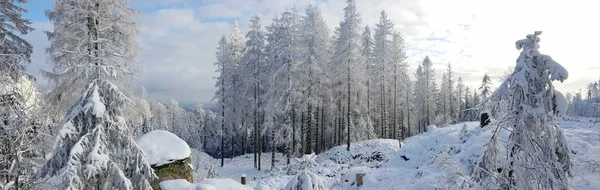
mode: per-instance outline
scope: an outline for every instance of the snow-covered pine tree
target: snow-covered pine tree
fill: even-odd
[[[327,65],[332,57],[329,51],[330,41],[329,30],[319,8],[313,5],[309,5],[305,11],[306,16],[301,20],[301,28],[299,36],[300,50],[299,58],[301,62],[298,66],[298,79],[303,85],[298,88],[303,95],[300,100],[307,113],[307,124],[305,154],[309,154],[315,152],[317,143],[316,134],[318,134],[317,121],[319,120],[318,111],[326,102],[330,102],[330,94],[328,86],[329,76],[325,74]]]
[[[458,99],[455,93],[455,84],[454,73],[452,69],[451,63],[448,63],[447,70],[446,69],[447,79],[447,87],[445,93],[447,94],[448,102],[448,111],[450,122],[449,120],[450,124],[451,124],[455,122],[456,112],[458,104],[457,103]]]
[[[229,58],[228,51],[229,53],[227,39],[224,34],[221,38],[217,47],[216,56],[217,61],[215,63],[217,70],[220,74],[216,79],[216,85],[217,89],[215,93],[214,99],[218,99],[218,104],[222,106],[220,106],[220,115],[221,123],[219,132],[220,136],[220,147],[221,167],[225,166],[224,165],[224,144],[226,125],[225,127],[226,111],[226,106],[227,100],[226,95],[226,91],[229,87],[229,70],[228,64]]]
[[[81,96],[69,110],[55,143],[52,155],[36,173],[34,178],[39,180],[58,176],[62,178],[61,189],[150,189],[150,181],[156,178],[142,151],[135,142],[123,116],[123,110],[131,101],[121,92],[116,84],[124,84],[126,79],[135,73],[132,71],[139,48],[137,41],[139,27],[134,18],[136,11],[126,6],[128,1],[124,0],[103,1],[55,0],[55,10],[48,14],[56,27],[51,37],[50,51],[55,68],[52,75],[62,91],[57,93],[70,92],[74,89],[79,89],[78,85],[88,83]]]
[[[472,98],[474,97],[471,97],[470,90],[468,86],[465,86],[464,93],[464,105],[462,110],[461,111],[461,116],[459,121],[470,121],[468,118],[470,110],[472,107],[473,103],[472,102]]]
[[[571,174],[570,152],[563,132],[556,123],[552,108],[552,99],[554,92],[552,81],[557,80],[562,82],[568,78],[568,72],[548,55],[542,54],[538,51],[541,31],[537,31],[533,34],[529,34],[523,39],[516,42],[516,48],[522,50],[519,57],[514,71],[500,86],[492,95],[487,103],[492,103],[504,100],[510,100],[510,104],[500,104],[503,115],[496,125],[500,127],[512,129],[507,144],[507,157],[506,162],[502,164],[503,169],[500,175],[504,178],[495,185],[507,189],[568,189],[568,178]],[[490,173],[493,168],[482,168]],[[494,148],[488,145],[487,149]]]
[[[365,127],[371,126],[364,123],[367,121],[366,114],[366,101],[360,101],[358,95],[364,94],[365,78],[364,72],[366,67],[361,54],[361,19],[360,14],[357,9],[355,0],[347,0],[347,5],[344,9],[344,18],[339,27],[339,32],[335,44],[335,50],[333,58],[333,63],[344,69],[343,78],[339,78],[340,85],[337,90],[346,97],[343,101],[344,105],[338,108],[345,111],[345,115],[339,119],[345,120],[345,134],[347,149],[349,152],[351,141],[367,139],[373,137],[372,130]]]
[[[2,145],[0,148],[0,189],[32,189],[33,185],[30,179],[33,172],[32,158],[34,158],[37,149],[32,141],[37,137],[39,127],[33,123],[34,114],[27,104],[30,93],[25,91],[23,84],[29,83],[33,78],[24,73],[26,64],[30,62],[30,58],[32,51],[32,46],[24,39],[20,36],[27,34],[34,29],[30,27],[31,21],[22,17],[26,10],[15,3],[25,3],[26,0],[14,1],[16,0],[14,0],[0,2],[0,141]]]
[[[373,98],[371,94],[375,95],[373,90],[374,86],[373,87],[374,76],[373,69],[374,71],[373,62],[374,54],[373,50],[374,46],[374,42],[371,34],[371,30],[369,26],[365,26],[364,30],[363,30],[361,43],[362,47],[362,55],[364,59],[366,67],[366,85],[367,93],[366,91],[367,115],[369,120],[371,121],[373,120],[372,115],[372,110],[373,106],[371,104]]]
[[[290,139],[276,139],[272,140],[284,144],[291,152],[286,153],[290,156],[294,155],[296,146],[296,130],[294,118],[295,110],[294,108],[298,106],[298,95],[299,97],[298,86],[302,84],[298,80],[295,69],[299,63],[299,31],[300,18],[296,10],[287,10],[280,15],[273,19],[273,23],[267,27],[267,45],[264,51],[268,54],[267,70],[268,82],[266,92],[266,101],[264,119],[270,120],[276,124],[265,125],[259,133],[263,133],[268,130],[272,135],[279,132],[279,137],[287,137]]]
[[[245,46],[244,33],[239,28],[239,23],[235,19],[232,29],[227,37],[228,46],[228,54],[230,57],[228,64],[229,64],[229,70],[231,73],[229,81],[230,81],[230,88],[226,100],[227,106],[230,113],[226,119],[229,123],[226,125],[230,128],[228,132],[230,139],[230,158],[235,157],[236,140],[238,137],[242,126],[241,122],[244,115],[243,110],[237,108],[244,106],[243,96],[243,77],[245,71],[241,70],[242,59],[245,52]]]
[[[109,61],[103,61],[108,65],[106,74],[116,76],[115,84],[127,95],[131,94],[129,86],[130,80],[122,80],[135,73],[138,68],[133,63],[133,55],[138,54],[140,49],[135,41],[131,41],[128,37],[132,35],[137,35],[139,27],[130,27],[136,22],[134,16],[138,11],[125,6],[129,0],[109,0],[105,1],[95,0],[91,1],[81,0],[54,0],[54,11],[48,10],[46,14],[53,24],[53,32],[46,32],[50,42],[48,63],[52,64],[52,71],[42,70],[42,75],[50,81],[52,89],[45,98],[52,106],[58,121],[62,120],[64,115],[78,99],[80,94],[96,76],[94,71],[81,66],[97,60],[90,60],[90,57],[101,57],[97,59],[109,56],[106,51],[98,51],[106,49],[112,52],[119,51],[119,47],[125,44],[135,44],[135,48],[127,48],[126,55],[118,60],[132,60],[122,62],[120,66],[116,67]],[[119,70],[128,71],[121,75],[114,75]]]
[[[245,99],[251,102],[250,106],[252,109],[252,119],[253,129],[252,136],[254,144],[254,167],[257,168],[258,143],[260,137],[258,127],[263,124],[259,121],[259,114],[263,112],[261,106],[265,104],[263,93],[265,84],[266,55],[265,54],[265,35],[262,29],[261,19],[258,15],[254,15],[250,20],[249,29],[250,29],[246,35],[246,51],[242,59],[241,67],[246,71],[251,71],[245,73],[244,80],[244,91]]]
[[[437,93],[438,100],[437,98],[438,105],[437,103],[438,110],[435,124],[439,126],[446,124],[449,112],[449,94],[447,90],[448,86],[448,80],[447,73],[444,72],[442,75],[442,78],[439,90]]]
[[[166,129],[167,123],[167,111],[165,107],[161,103],[154,101],[150,100],[150,111],[152,116],[150,119],[149,127],[149,131],[159,129],[164,130],[168,130]]]
[[[34,29],[30,26],[31,22],[29,19],[22,18],[23,15],[27,10],[15,3],[26,3],[28,0],[9,0],[7,1],[3,1],[0,5],[0,15],[2,19],[0,21],[0,55],[2,59],[0,63],[0,72],[7,74],[11,74],[10,76],[14,78],[21,77],[22,72],[25,68],[25,64],[29,63],[33,49],[30,43],[21,37],[27,34]]]
[[[490,77],[486,72],[483,77],[481,86],[479,88],[481,94],[480,94],[482,99],[486,99],[490,94],[491,93],[491,89],[490,84],[491,86],[491,81]]]
[[[416,78],[414,91],[415,90],[416,107],[418,107],[417,114],[418,119],[417,132],[419,133],[427,131],[426,127],[432,123],[434,116],[434,112],[436,109],[436,100],[435,102],[436,87],[434,79],[435,72],[431,61],[427,55],[420,66],[417,68],[417,72],[415,74]]]
[[[315,154],[308,154],[299,159],[296,158],[296,161],[294,165],[289,165],[288,174],[294,174],[297,172],[296,176],[289,181],[284,188],[286,190],[321,190],[325,189],[323,184],[323,180],[319,176],[308,170],[308,168],[316,165],[317,163],[315,162],[316,156]]]
[[[455,121],[461,121],[462,114],[462,110],[465,109],[465,104],[463,95],[464,93],[464,89],[465,87],[461,76],[457,79],[457,83],[455,91],[453,92],[456,98],[455,116],[452,119]]]
[[[407,91],[406,85],[410,80],[407,75],[407,71],[406,54],[404,50],[404,40],[399,32],[393,32],[392,36],[391,51],[392,53],[391,62],[393,65],[393,85],[392,104],[393,102],[392,111],[392,133],[391,138],[398,139],[398,135],[403,136],[404,130],[403,119],[402,121],[403,115],[400,111],[400,107],[408,105],[403,104],[402,91]]]
[[[415,112],[416,119],[415,124],[416,124],[415,128],[416,128],[415,134],[419,134],[424,131],[423,130],[424,121],[425,109],[425,92],[423,72],[422,66],[423,65],[419,64],[415,72],[415,77],[413,93],[413,101],[416,109]]]
[[[378,125],[375,127],[380,138],[387,138],[389,125],[390,114],[389,112],[394,108],[389,108],[390,104],[387,100],[390,98],[388,93],[389,89],[393,89],[393,73],[394,65],[392,61],[393,54],[392,49],[392,37],[391,39],[394,24],[387,18],[387,14],[385,11],[381,11],[379,21],[376,25],[374,39],[374,52],[373,61],[376,68],[375,76],[377,76],[376,82],[378,89],[377,94],[378,112]]]

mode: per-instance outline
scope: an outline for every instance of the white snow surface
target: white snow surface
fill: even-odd
[[[206,179],[200,182],[194,183],[190,183],[184,179],[180,179],[164,181],[159,184],[162,190],[249,190],[253,188],[245,186],[231,179],[224,178],[222,179]]]
[[[158,166],[171,163],[177,160],[180,160],[189,157],[191,153],[191,151],[187,143],[174,134],[170,132],[162,130],[155,130],[147,133],[142,136],[137,140],[137,144],[145,154],[148,162],[152,165]]]
[[[439,128],[431,126],[427,133],[412,137],[403,141],[401,149],[397,140],[387,139],[370,140],[353,143],[350,151],[346,151],[346,145],[335,147],[318,155],[316,159],[317,165],[307,168],[310,172],[316,174],[321,179],[325,189],[340,190],[350,190],[359,189],[363,190],[393,189],[397,190],[410,189],[469,189],[468,186],[474,184],[470,178],[473,167],[483,152],[485,144],[489,141],[493,131],[492,124],[480,129],[478,122],[467,122]],[[572,152],[571,157],[573,165],[574,177],[569,180],[572,189],[585,190],[600,190],[600,143],[600,118],[573,118],[565,116],[557,122],[564,131]],[[248,154],[225,160],[225,166],[216,168],[219,177],[239,179],[242,174],[247,175],[248,187],[252,187],[256,190],[274,190],[283,189],[295,175],[287,175],[285,166],[286,158],[281,152],[276,154],[276,168],[270,168],[271,153],[263,153],[261,157],[262,170],[258,171],[253,168],[253,154]],[[355,177],[357,173],[366,174],[363,178],[364,185],[357,188]],[[501,147],[508,138],[509,132],[504,130],[500,134],[499,141]],[[220,159],[214,159],[213,163],[218,163]],[[298,161],[292,158],[292,164]]]
[[[564,95],[560,92],[556,90],[554,90],[554,94],[556,106],[556,109],[558,113],[558,116],[562,116],[567,113],[566,112],[568,107],[568,103],[567,100]]]

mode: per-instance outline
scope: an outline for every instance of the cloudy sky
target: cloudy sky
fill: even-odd
[[[479,86],[483,74],[487,72],[492,76],[494,84],[498,85],[498,77],[509,68],[513,67],[519,52],[513,43],[536,30],[543,31],[540,51],[551,56],[570,72],[569,79],[563,83],[555,82],[556,89],[565,92],[575,91],[600,78],[600,1],[594,0],[453,0],[357,0],[357,5],[363,19],[363,25],[374,26],[381,10],[385,10],[406,40],[406,50],[409,56],[410,73],[428,54],[434,63],[438,79],[448,63],[452,63],[457,76],[462,77],[466,84],[472,88]],[[302,11],[308,4],[316,4],[321,8],[330,28],[334,28],[342,18],[346,0],[135,0],[130,4],[141,12],[138,19],[141,24],[140,40],[144,50],[138,61],[145,67],[144,72],[135,80],[147,88],[149,97],[164,103],[173,97],[183,105],[211,102],[214,91],[215,61],[214,54],[219,37],[230,29],[233,20],[239,20],[242,29],[246,29],[250,16],[257,14],[263,17],[263,25],[268,24],[274,15],[294,6]],[[39,74],[40,69],[49,69],[44,51],[48,43],[43,31],[53,28],[42,12],[53,7],[51,0],[30,0],[25,6],[30,12],[25,16],[32,20],[35,31],[25,37],[34,45],[34,55],[27,71],[38,78],[38,87],[46,90],[48,85]]]

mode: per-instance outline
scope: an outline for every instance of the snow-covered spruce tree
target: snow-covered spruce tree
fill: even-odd
[[[253,126],[252,133],[252,142],[260,142],[258,139],[260,138],[258,129],[261,124],[259,118],[259,114],[263,112],[261,106],[265,104],[263,93],[265,84],[265,68],[266,64],[265,45],[265,35],[263,29],[262,31],[261,18],[257,15],[255,15],[250,19],[249,30],[246,35],[246,51],[242,59],[242,65],[241,63],[242,70],[247,71],[244,76],[243,83],[244,92],[243,94],[246,100],[250,102],[249,107],[251,107],[251,122]],[[259,143],[254,143],[254,167],[257,168],[257,158],[259,146]]]
[[[35,152],[37,144],[33,141],[37,138],[39,131],[39,126],[34,123],[35,113],[31,108],[28,101],[35,97],[29,97],[34,94],[28,91],[36,90],[33,88],[29,88],[32,78],[24,73],[26,64],[30,62],[30,58],[32,51],[32,46],[24,39],[20,36],[27,34],[34,29],[30,27],[31,21],[22,17],[26,10],[16,3],[25,3],[27,0],[8,0],[0,2],[0,142],[2,145],[0,148],[0,189],[4,190],[13,189],[32,189],[33,185],[30,180],[33,170],[32,159],[36,157]]]
[[[301,60],[298,66],[298,80],[305,85],[299,86],[299,90],[304,95],[300,98],[302,110],[306,110],[307,117],[306,130],[306,138],[304,147],[304,153],[309,154],[316,151],[318,143],[317,134],[319,134],[319,129],[317,125],[321,122],[318,114],[322,106],[330,100],[330,94],[327,86],[330,76],[325,74],[326,70],[325,66],[331,59],[328,51],[330,44],[329,30],[319,8],[313,5],[309,5],[305,11],[306,15],[301,21],[301,27],[299,39],[301,45],[299,59]]]
[[[402,96],[403,95],[402,91],[409,91],[407,85],[410,81],[407,74],[408,66],[406,62],[406,54],[404,50],[404,40],[399,32],[395,32],[391,35],[393,36],[391,45],[392,45],[391,51],[393,56],[392,57],[391,62],[393,65],[393,87],[392,104],[393,102],[392,111],[392,133],[391,138],[398,139],[398,136],[404,136],[403,113],[400,109],[402,107],[409,107],[409,105],[404,103]]]
[[[459,77],[457,81],[456,88],[454,92],[452,93],[455,95],[456,99],[456,106],[455,110],[456,114],[451,118],[455,121],[460,123],[462,115],[462,112],[465,106],[464,98],[463,96],[465,87],[463,81],[461,77]]]
[[[343,68],[343,74],[336,81],[339,85],[336,86],[340,98],[344,95],[343,99],[338,100],[338,110],[345,110],[345,114],[338,119],[345,121],[345,138],[348,152],[350,149],[350,142],[353,141],[368,139],[374,137],[373,130],[368,128],[372,125],[364,124],[368,121],[366,107],[366,101],[360,97],[365,97],[365,71],[366,69],[361,52],[361,19],[360,14],[357,9],[355,0],[347,0],[347,5],[344,9],[344,18],[339,27],[339,32],[336,36],[335,49],[334,54],[331,61],[339,67],[336,68]]]
[[[226,89],[229,89],[229,78],[230,74],[228,69],[229,69],[227,62],[229,61],[227,39],[224,34],[219,41],[216,53],[216,60],[215,64],[217,67],[217,71],[221,74],[215,79],[217,79],[215,87],[217,87],[215,94],[214,99],[218,99],[218,103],[220,106],[220,115],[221,123],[219,131],[220,137],[220,147],[221,167],[225,166],[224,165],[224,150],[226,123],[225,125],[226,108],[227,98],[226,93],[230,93]]]
[[[296,176],[289,181],[284,188],[284,190],[321,190],[325,189],[323,184],[323,180],[319,176],[308,170],[308,168],[316,165],[315,160],[317,156],[314,154],[310,154],[308,155],[304,155],[301,159],[296,158],[296,162],[288,168],[288,175],[292,171],[297,172]]]
[[[299,31],[300,17],[295,9],[290,10],[288,9],[280,15],[273,19],[273,23],[267,26],[267,44],[266,49],[268,64],[267,68],[268,84],[266,95],[267,103],[265,107],[264,119],[275,122],[269,125],[266,125],[259,130],[259,134],[269,131],[271,135],[279,137],[288,139],[275,139],[274,142],[281,143],[286,147],[288,159],[297,152],[296,148],[297,138],[296,128],[294,124],[294,115],[295,110],[298,106],[299,93],[298,88],[301,84],[298,80],[296,68],[300,62],[299,53]]]
[[[417,113],[415,113],[417,118],[417,133],[426,132],[426,127],[432,123],[434,115],[434,110],[436,110],[436,103],[434,95],[435,95],[436,87],[434,79],[435,72],[432,66],[432,63],[428,56],[426,56],[421,65],[419,65],[415,74],[416,82],[415,80],[414,94],[415,102],[417,109]]]
[[[30,189],[34,188],[30,179],[34,169],[33,161],[37,161],[36,158],[43,157],[39,154],[40,146],[40,125],[36,120],[38,113],[34,102],[29,102],[34,94],[28,90],[35,90],[34,88],[26,85],[32,84],[29,77],[22,70],[18,69],[0,67],[0,142],[2,145],[0,148],[0,189],[4,190],[15,189]],[[7,55],[0,55],[0,62],[27,61],[23,56],[11,55],[24,58],[16,59]],[[5,63],[0,63],[0,66],[6,66]]]
[[[455,92],[455,84],[454,73],[452,69],[451,63],[448,63],[448,66],[446,71],[447,75],[447,80],[446,84],[447,84],[445,91],[448,102],[448,109],[449,119],[450,124],[454,123],[457,114],[456,113],[457,108],[458,104],[457,103],[458,99],[454,92]]]
[[[512,131],[508,139],[506,152],[508,159],[502,165],[501,179],[495,186],[505,189],[568,189],[568,178],[571,174],[571,165],[568,144],[562,131],[556,123],[552,108],[552,99],[554,92],[552,81],[557,80],[562,82],[567,79],[568,73],[561,65],[553,60],[550,56],[542,54],[538,51],[540,30],[530,34],[523,39],[516,42],[516,49],[522,49],[514,71],[489,98],[488,104],[504,100],[510,100],[510,103],[500,104],[502,113],[500,121],[495,125],[499,127],[508,128]],[[487,173],[494,173],[494,168],[484,168]],[[494,149],[494,146],[489,146],[485,149]]]
[[[125,5],[129,2],[124,0],[100,1],[87,1],[79,0],[73,1],[55,0],[55,11],[48,14],[56,27],[51,37],[50,51],[55,68],[54,79],[65,93],[79,88],[79,84],[87,84],[81,96],[69,110],[55,143],[52,155],[36,173],[33,178],[41,180],[51,177],[62,177],[61,189],[150,189],[150,181],[156,178],[142,151],[135,142],[123,115],[124,109],[132,102],[120,90],[117,84],[123,84],[133,73],[132,69],[139,49],[137,42],[138,26],[134,17],[136,12]]]
[[[489,95],[491,93],[491,89],[490,84],[491,86],[491,81],[490,76],[486,73],[485,73],[482,79],[482,83],[479,89],[481,92],[481,97],[484,99],[486,99]]]
[[[392,51],[392,34],[394,25],[387,15],[386,11],[381,11],[379,21],[376,25],[374,37],[374,52],[373,61],[376,71],[374,75],[377,77],[375,80],[377,90],[376,91],[377,106],[379,112],[376,117],[378,121],[375,128],[376,132],[380,138],[389,138],[388,134],[390,114],[391,109],[388,105],[392,104],[388,101],[389,98],[387,93],[393,84],[391,82],[394,65],[392,62],[392,58],[394,55]]]
[[[126,6],[129,0],[54,0],[54,11],[48,10],[46,14],[53,24],[53,32],[46,32],[50,42],[48,50],[48,62],[53,65],[51,71],[42,70],[42,75],[48,79],[52,85],[52,90],[47,94],[46,99],[51,106],[53,112],[58,113],[56,120],[62,120],[63,116],[78,99],[80,94],[95,77],[95,71],[82,65],[100,60],[106,64],[107,74],[115,77],[114,84],[121,88],[125,94],[131,94],[130,81],[124,79],[135,73],[138,68],[133,63],[133,59],[140,49],[136,39],[139,29],[135,19],[137,11]],[[110,54],[121,51],[121,46],[129,46],[122,56],[115,56]],[[110,59],[105,61],[109,56],[115,60],[125,60],[117,66]],[[113,74],[118,70],[127,70],[126,74],[118,75]],[[90,57],[97,57],[94,61]]]
[[[372,110],[374,107],[372,104],[372,100],[375,95],[374,90],[374,71],[373,62],[374,54],[373,50],[374,46],[374,42],[371,33],[371,28],[367,25],[364,29],[362,34],[362,38],[361,42],[362,50],[361,52],[366,66],[366,93],[367,115],[368,119],[371,124],[373,120],[372,115]]]
[[[242,59],[245,52],[245,46],[244,33],[240,30],[238,22],[234,21],[232,29],[227,37],[228,47],[228,56],[230,57],[228,63],[229,64],[228,69],[231,74],[229,80],[230,84],[229,93],[227,93],[226,103],[228,110],[230,113],[226,119],[230,123],[225,123],[230,128],[228,132],[230,141],[229,154],[230,158],[235,157],[236,140],[240,132],[242,124],[241,125],[242,116],[244,116],[243,109],[239,109],[237,108],[245,106],[246,101],[243,101],[243,94],[242,89],[244,71],[241,69]]]

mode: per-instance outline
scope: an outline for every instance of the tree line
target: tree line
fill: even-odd
[[[344,18],[331,33],[318,7],[309,5],[302,14],[295,8],[287,9],[273,18],[272,23],[263,28],[260,17],[256,15],[249,19],[249,32],[243,33],[236,21],[230,32],[221,37],[215,55],[218,75],[215,85],[217,89],[214,98],[219,105],[216,111],[221,123],[213,129],[219,131],[221,148],[218,157],[230,157],[249,152],[255,153],[255,167],[260,169],[260,154],[265,151],[284,153],[289,158],[302,154],[319,153],[332,147],[345,144],[349,151],[352,142],[375,138],[403,139],[427,131],[427,125],[443,125],[476,119],[479,113],[476,107],[481,99],[491,94],[491,81],[487,73],[483,78],[481,87],[471,89],[464,85],[461,77],[456,77],[449,62],[440,82],[436,83],[433,61],[426,56],[413,75],[409,73],[404,39],[385,11],[381,11],[378,22],[373,29],[363,25],[354,0],[348,0],[344,12]]]
[[[434,80],[436,73],[431,59],[425,57],[414,73],[409,73],[403,38],[385,12],[381,12],[379,21],[373,28],[363,25],[354,0],[348,0],[343,19],[333,31],[328,28],[318,7],[309,5],[302,14],[294,8],[277,15],[268,26],[263,28],[260,16],[250,18],[249,31],[243,33],[236,22],[229,34],[221,36],[215,55],[218,75],[215,96],[218,108],[206,111],[201,105],[183,109],[174,99],[165,104],[149,99],[144,88],[130,83],[140,67],[135,61],[140,49],[137,39],[140,27],[135,18],[137,11],[128,7],[126,0],[56,0],[54,9],[46,12],[53,25],[53,32],[47,32],[50,42],[47,57],[53,69],[41,72],[51,83],[49,92],[41,93],[35,87],[35,79],[24,72],[34,49],[22,36],[32,31],[30,20],[22,18],[26,10],[18,5],[26,0],[0,2],[0,72],[0,140],[4,144],[0,149],[0,189],[32,189],[49,178],[65,177],[51,188],[97,189],[148,189],[148,182],[155,178],[133,139],[151,130],[162,129],[176,133],[193,148],[200,149],[214,157],[223,159],[250,153],[254,154],[256,169],[262,169],[260,159],[263,152],[287,154],[287,161],[302,154],[322,152],[334,146],[344,145],[350,150],[352,142],[375,138],[404,139],[427,131],[428,124],[439,126],[478,119],[481,101],[490,98],[492,90],[490,75],[484,74],[481,86],[468,88],[454,72],[450,63],[442,73],[442,81]],[[586,92],[568,93],[569,114],[590,117],[599,116],[598,105],[600,98],[600,81],[589,84]],[[271,168],[276,163],[271,158]]]

